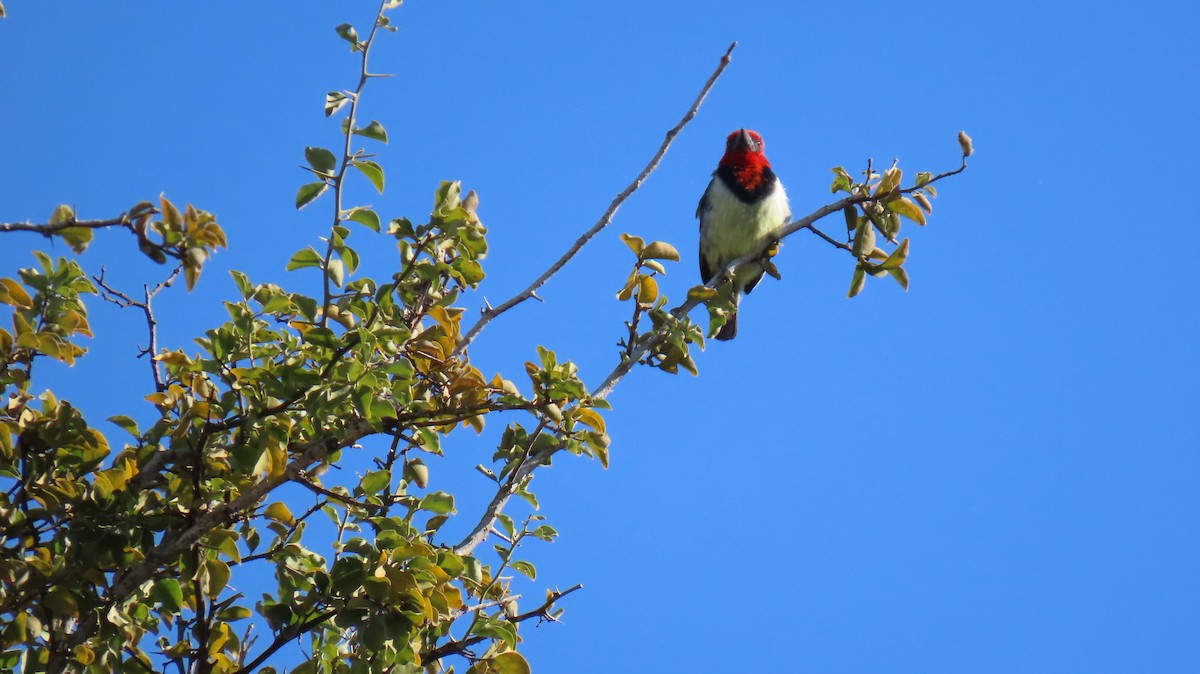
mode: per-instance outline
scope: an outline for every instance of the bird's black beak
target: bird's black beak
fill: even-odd
[[[755,152],[760,150],[758,145],[746,129],[742,128],[738,132],[734,137],[730,149],[737,150]]]

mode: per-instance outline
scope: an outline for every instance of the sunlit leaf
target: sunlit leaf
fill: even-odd
[[[363,160],[358,160],[351,163],[362,172],[374,186],[381,195],[384,190],[384,173],[382,167],[375,162]]]
[[[323,194],[329,188],[328,184],[322,181],[318,181],[302,185],[298,190],[295,201],[295,207],[299,210]]]
[[[367,127],[357,129],[352,133],[359,135],[386,143],[388,142],[387,132],[384,128],[378,121],[372,120]]]
[[[337,160],[334,154],[329,150],[322,147],[305,147],[305,158],[313,169],[316,172],[327,175],[333,175],[337,165]]]

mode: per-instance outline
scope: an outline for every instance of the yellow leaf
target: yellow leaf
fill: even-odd
[[[906,198],[901,198],[887,203],[886,207],[890,210],[915,222],[920,225],[924,226],[926,221],[924,212],[919,208],[910,200]]]
[[[574,413],[574,417],[580,422],[602,433],[605,433],[605,423],[602,417],[592,409],[588,408],[577,408]]]
[[[3,277],[0,281],[0,303],[11,305],[20,308],[30,308],[33,306],[32,299],[22,286],[12,279]]]
[[[677,250],[669,243],[662,241],[653,241],[641,251],[640,256],[645,259],[664,259],[677,262],[680,261],[680,256]]]
[[[640,255],[645,246],[644,239],[628,234],[622,234],[620,237],[630,248],[635,254]]]
[[[900,244],[898,248],[889,255],[879,268],[887,270],[899,268],[906,260],[909,253],[909,239],[905,238]]]
[[[638,303],[642,305],[653,305],[658,297],[658,287],[656,282],[651,276],[641,275],[639,281],[639,286],[637,296]]]

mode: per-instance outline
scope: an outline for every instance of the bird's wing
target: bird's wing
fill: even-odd
[[[700,229],[703,233],[705,217],[712,208],[708,195],[712,187],[712,181],[705,190],[699,202],[696,212],[696,216],[700,222]],[[699,255],[699,268],[702,281],[706,283],[710,280],[715,273],[715,270],[710,269],[703,254],[702,246]]]

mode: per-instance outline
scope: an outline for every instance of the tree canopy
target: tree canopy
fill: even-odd
[[[576,585],[522,598],[513,589],[513,573],[537,580],[533,541],[552,542],[558,534],[540,511],[518,520],[505,511],[513,496],[539,506],[531,484],[536,471],[574,454],[607,464],[611,445],[604,418],[609,393],[637,366],[697,374],[698,348],[725,323],[733,304],[722,274],[673,305],[657,281],[681,255],[673,244],[622,234],[632,254],[628,271],[614,272],[614,289],[630,315],[612,370],[600,382],[585,382],[569,358],[543,347],[522,372],[484,373],[470,362],[470,346],[512,307],[528,300],[602,230],[657,166],[732,60],[733,44],[643,169],[563,255],[514,296],[475,315],[468,310],[484,283],[488,238],[479,195],[454,181],[433,185],[430,214],[414,219],[346,201],[345,185],[362,180],[383,194],[387,171],[370,149],[390,136],[369,105],[372,46],[392,29],[399,0],[386,0],[366,31],[344,23],[335,30],[359,61],[350,87],[325,94],[324,115],[342,126],[340,148],[305,147],[308,179],[296,190],[295,207],[328,210],[329,230],[321,242],[299,247],[286,266],[295,273],[289,286],[256,282],[248,272],[232,272],[239,293],[224,304],[229,318],[196,337],[194,347],[159,345],[154,300],[179,279],[193,289],[210,257],[230,244],[216,214],[160,196],[111,217],[89,220],[62,204],[43,222],[5,222],[0,229],[10,242],[23,231],[63,241],[74,254],[56,257],[34,250],[36,264],[0,279],[0,301],[11,313],[11,326],[0,329],[0,533],[0,667],[25,671],[268,672],[277,652],[307,643],[291,672],[435,672],[464,661],[469,672],[513,674],[530,670],[519,648],[526,623],[555,620]],[[849,297],[860,294],[869,278],[890,278],[907,289],[910,240],[899,235],[903,221],[925,226],[939,182],[964,170],[972,141],[960,132],[961,165],[940,173],[916,172],[908,181],[900,167],[833,168],[832,200],[785,225],[780,238],[807,229],[848,261]],[[139,424],[143,401],[129,400],[130,412],[98,424],[37,383],[36,364],[49,358],[69,365],[88,354],[80,339],[93,337],[87,306],[99,300],[123,306],[146,321],[145,372],[153,423]],[[425,459],[448,451],[448,438],[479,433],[489,421],[504,428],[490,463],[476,466],[491,499],[482,512],[461,512]],[[137,294],[111,284],[84,253],[94,237],[122,231],[166,271]],[[363,246],[396,246],[396,268],[365,269],[357,250]],[[327,471],[351,454],[368,455],[371,469],[355,475]],[[476,522],[461,539],[440,532],[454,516]],[[727,266],[757,260],[775,277],[772,246]],[[284,489],[288,484],[311,496],[307,502]],[[244,590],[270,584],[258,597]],[[817,228],[830,215],[837,225]]]

